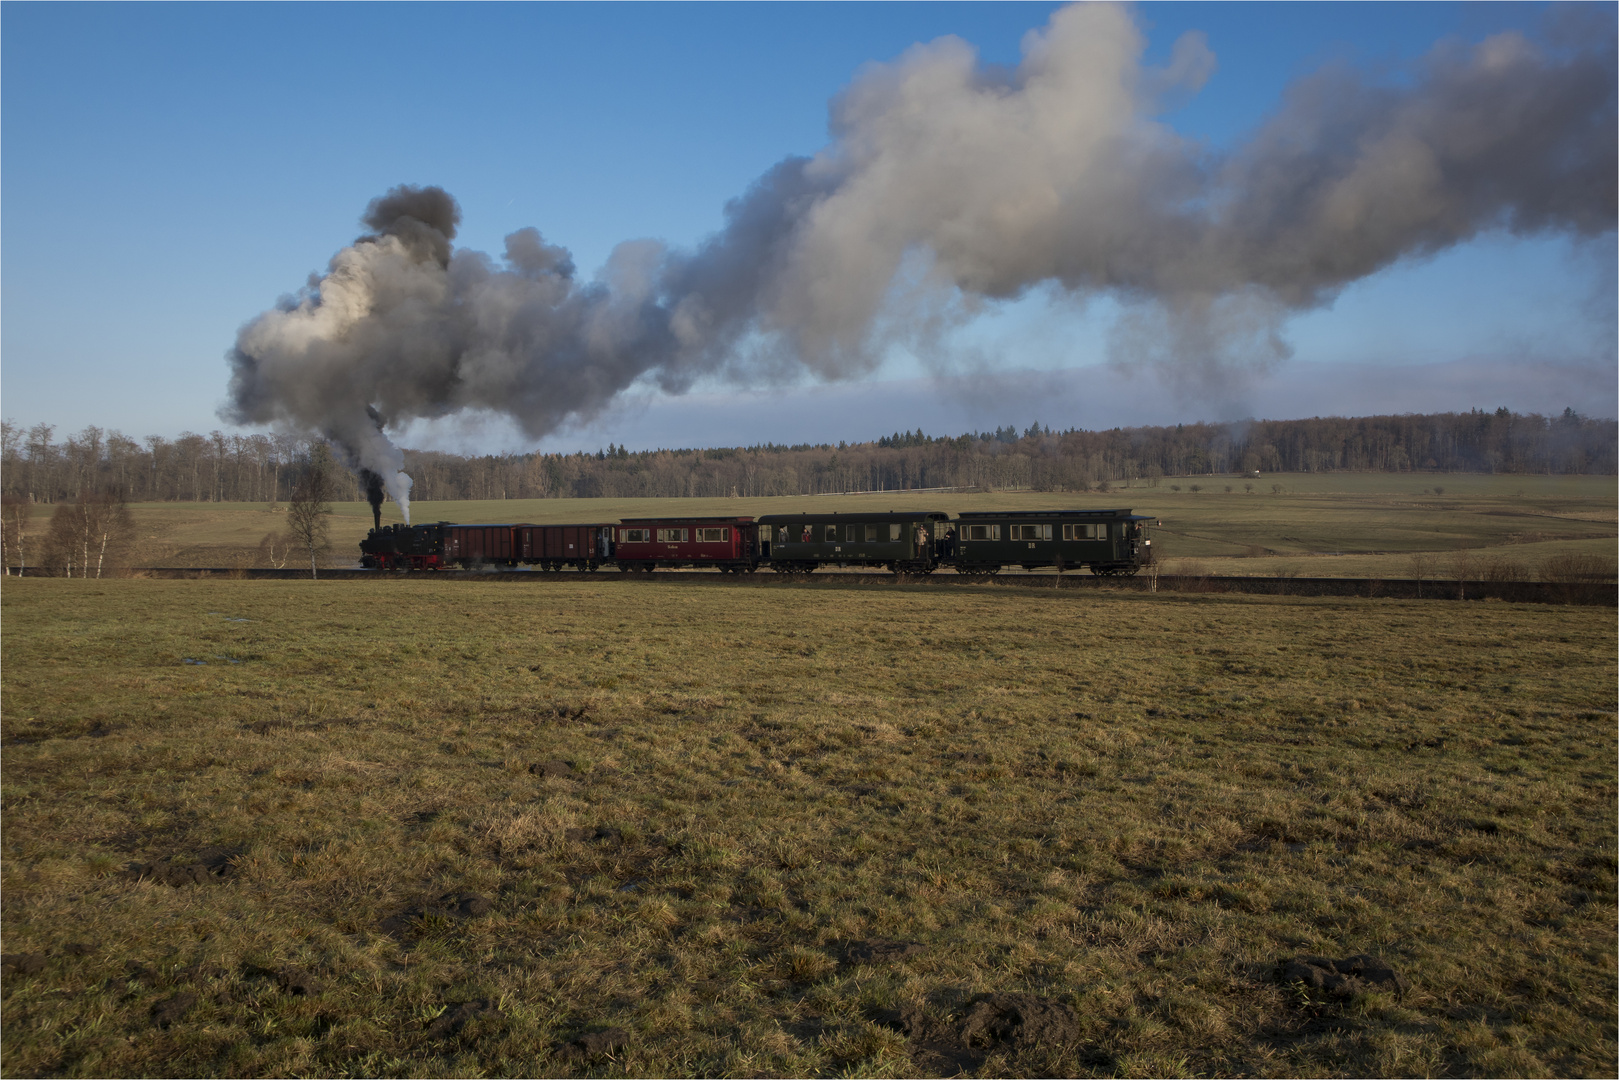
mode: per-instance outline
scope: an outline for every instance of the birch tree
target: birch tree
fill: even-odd
[[[297,545],[308,550],[312,579],[318,579],[318,557],[330,548],[329,518],[334,487],[333,466],[329,450],[324,443],[318,442],[311,447],[309,462],[287,502],[288,531]]]

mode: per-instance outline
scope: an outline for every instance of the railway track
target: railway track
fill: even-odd
[[[908,576],[882,572],[824,569],[810,575],[787,575],[765,570],[743,576],[701,570],[681,570],[631,574],[608,568],[596,572],[519,570],[448,570],[414,573],[345,568],[320,570],[321,580],[484,580],[537,585],[583,580],[598,584],[668,582],[705,586],[745,587],[862,586],[923,585],[942,588],[1015,588],[1080,591],[1210,593],[1441,600],[1487,600],[1511,602],[1619,606],[1619,586],[1612,582],[1554,582],[1221,576],[1141,575],[1133,577],[1099,577],[1087,573],[1007,572],[989,577],[943,571],[925,576]],[[308,580],[308,570],[165,567],[131,568],[129,576],[168,579]],[[27,574],[36,577],[40,572],[28,567]],[[16,568],[7,568],[7,576],[16,576]]]

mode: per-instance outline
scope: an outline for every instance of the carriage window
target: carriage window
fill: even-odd
[[[860,526],[850,524],[845,527],[845,542],[852,543],[858,542],[860,534]]]
[[[896,523],[889,526],[889,541],[898,541],[901,537],[901,525]]]
[[[644,529],[620,529],[620,539],[621,543],[644,543],[650,541],[650,530]]]
[[[836,542],[838,537],[838,529],[836,525],[828,525],[825,527],[824,538],[826,542]]]
[[[878,542],[878,527],[875,525],[864,525],[864,539],[866,543],[874,543]]]
[[[1027,525],[1011,525],[1011,540],[1049,540],[1051,536],[1051,525],[1027,524]]]
[[[967,525],[964,530],[965,534],[964,539],[973,540],[986,540],[991,538],[990,533],[990,526],[982,524]]]
[[[1044,524],[1041,526],[1042,532],[1042,539],[1046,541],[1052,540],[1053,536],[1053,526],[1050,524]]]
[[[657,538],[659,542],[686,542],[689,538],[689,529],[657,529]]]
[[[787,527],[783,526],[777,530],[776,542],[779,544],[785,544],[789,543]]]
[[[697,538],[699,542],[724,542],[728,540],[728,528],[703,528],[697,530]]]

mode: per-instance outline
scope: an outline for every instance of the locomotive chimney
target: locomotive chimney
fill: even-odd
[[[371,470],[361,468],[360,477],[366,486],[366,495],[373,511],[374,529],[381,529],[381,508],[385,495],[383,478]]]

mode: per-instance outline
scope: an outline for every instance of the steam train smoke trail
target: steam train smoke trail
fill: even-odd
[[[1289,354],[1281,326],[1290,315],[1331,301],[1344,286],[1405,258],[1431,255],[1489,230],[1599,237],[1616,228],[1615,37],[1608,9],[1583,9],[1548,21],[1548,45],[1508,32],[1473,45],[1441,42],[1398,83],[1378,82],[1343,66],[1295,82],[1274,114],[1245,142],[1222,154],[1178,134],[1156,116],[1206,83],[1216,63],[1201,34],[1183,35],[1161,68],[1143,63],[1145,41],[1130,9],[1089,3],[1058,10],[1045,28],[1028,36],[1016,69],[988,68],[961,39],[945,37],[863,70],[831,103],[829,144],[813,157],[783,159],[726,207],[724,228],[692,251],[640,239],[619,244],[595,280],[581,280],[569,253],[529,227],[508,235],[500,257],[454,247],[461,209],[440,187],[397,186],[366,208],[367,233],[333,257],[325,275],[243,327],[236,342],[227,419],[243,424],[278,424],[328,437],[353,468],[369,470],[405,510],[410,480],[384,428],[472,409],[507,415],[536,440],[568,422],[588,419],[637,381],[679,394],[705,373],[758,385],[808,372],[825,380],[865,375],[895,341],[921,342],[990,301],[1011,300],[1044,283],[1077,295],[1110,294],[1126,306],[1110,340],[1114,358],[1195,386],[1216,384]],[[1601,23],[1572,34],[1554,22],[1572,17]]]

